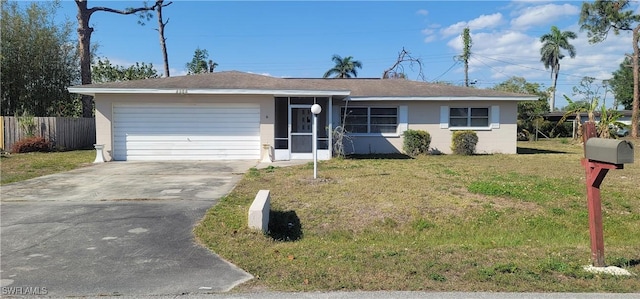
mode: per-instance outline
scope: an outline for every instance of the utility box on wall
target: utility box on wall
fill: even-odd
[[[591,161],[603,162],[613,164],[621,164],[634,163],[634,152],[633,145],[631,142],[624,140],[611,139],[595,138],[591,138],[586,141],[585,148],[585,158]]]

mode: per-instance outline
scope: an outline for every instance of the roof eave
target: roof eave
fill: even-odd
[[[532,101],[539,99],[536,97],[508,97],[486,96],[460,96],[456,97],[444,96],[399,96],[377,97],[368,96],[364,97],[353,96],[347,99],[350,101],[395,101],[399,100],[406,101],[471,101],[475,100],[498,101]]]
[[[68,91],[72,93],[95,96],[97,94],[175,94],[184,95],[188,94],[201,95],[229,95],[233,94],[250,95],[275,95],[290,96],[301,95],[326,96],[339,95],[346,96],[350,95],[350,91],[342,90],[290,90],[256,89],[209,89],[187,88],[152,89],[148,88],[95,88],[73,87],[69,87]]]

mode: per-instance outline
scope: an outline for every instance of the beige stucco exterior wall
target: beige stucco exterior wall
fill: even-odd
[[[112,118],[113,120],[112,111],[112,101],[104,100],[105,96],[99,95],[94,97],[95,107],[96,136],[96,144],[100,144],[104,145],[103,155],[106,161],[111,161],[112,159],[113,140],[112,131]]]
[[[99,94],[94,97],[96,112],[96,144],[105,144],[105,158],[108,162],[112,160],[113,139],[112,123],[113,117],[113,106],[120,103],[124,104],[145,103],[156,103],[165,104],[174,103],[178,104],[215,103],[237,103],[260,104],[260,126],[261,144],[272,144],[274,137],[274,98],[270,95],[189,95],[141,94],[137,95],[125,94]],[[267,150],[262,146],[261,158],[265,155]]]
[[[500,106],[500,127],[484,130],[474,130],[478,136],[478,143],[476,147],[476,153],[494,153],[515,154],[517,149],[517,141],[516,137],[517,133],[517,102],[472,102],[456,101],[454,102],[424,102],[410,103],[409,114],[409,129],[428,131],[432,137],[431,148],[436,149],[444,153],[451,153],[451,141],[454,130],[451,128],[440,128],[440,106],[457,107],[483,107]]]
[[[477,101],[443,101],[439,102],[431,101],[397,101],[395,102],[350,102],[348,107],[393,107],[408,106],[408,129],[419,130],[426,130],[432,136],[431,148],[447,154],[452,152],[450,148],[452,136],[454,130],[450,128],[440,128],[440,106],[459,107],[483,107],[500,106],[500,127],[484,130],[476,130],[479,140],[476,149],[476,153],[496,153],[515,154],[517,149],[516,135],[517,131],[517,102]],[[356,135],[351,137],[353,147],[349,144],[344,144],[348,153],[354,148],[355,153],[367,154],[384,153],[402,153],[403,138],[399,135],[392,136],[370,135]],[[334,126],[339,124],[340,107],[344,106],[344,101],[334,101]]]

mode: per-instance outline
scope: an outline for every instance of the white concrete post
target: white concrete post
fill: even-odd
[[[269,190],[259,190],[256,196],[249,209],[248,214],[248,224],[249,228],[254,229],[260,230],[264,233],[268,232],[268,228],[270,213],[270,203],[271,199]]]
[[[94,148],[96,149],[96,157],[93,163],[103,163],[105,162],[103,153],[104,147],[104,145],[102,144],[94,144]]]

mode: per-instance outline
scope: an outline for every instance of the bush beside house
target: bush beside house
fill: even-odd
[[[464,131],[457,131],[453,132],[452,139],[452,144],[451,148],[454,154],[463,155],[471,155],[475,153],[477,142],[478,144],[478,136],[474,131],[466,130]]]
[[[45,139],[45,138],[37,136],[33,136],[31,137],[27,137],[20,140],[16,142],[12,145],[12,152],[15,153],[41,152],[50,152],[52,147],[50,142]]]
[[[431,138],[430,134],[426,131],[422,130],[408,130],[403,133],[404,138],[403,145],[403,149],[406,154],[410,156],[416,156],[420,154],[428,154],[429,148],[431,142]]]

